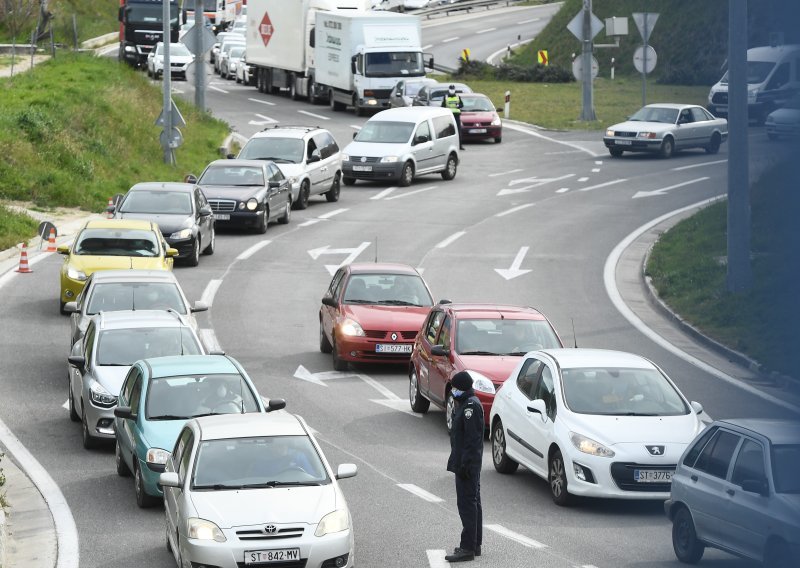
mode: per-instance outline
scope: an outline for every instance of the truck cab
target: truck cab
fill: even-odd
[[[148,55],[154,48],[157,43],[163,40],[163,4],[161,0],[120,0],[119,13],[118,17],[120,24],[120,39],[118,59],[138,68],[146,65]],[[177,42],[180,33],[178,4],[176,0],[170,0],[170,42]]]

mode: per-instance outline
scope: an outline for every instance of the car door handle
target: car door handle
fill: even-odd
[[[726,490],[726,493],[731,496],[733,496],[735,495],[735,491],[734,490],[729,488],[729,489]]]
[[[698,480],[698,476],[696,475],[691,475],[690,478],[693,482],[697,482]]]

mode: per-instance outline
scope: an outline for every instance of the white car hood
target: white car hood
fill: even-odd
[[[326,514],[336,510],[336,487],[332,484],[320,486],[296,487],[278,487],[270,489],[258,489],[227,491],[193,491],[190,497],[196,509],[198,517],[213,521],[222,529],[268,523],[276,524],[295,523],[316,524]]]
[[[570,414],[567,426],[572,431],[586,436],[611,447],[622,444],[633,443],[674,444],[686,444],[691,441],[699,430],[698,420],[695,414],[691,413],[686,415],[676,416],[613,416]]]
[[[644,121],[628,121],[608,127],[611,130],[618,131],[639,132],[643,131],[652,132],[660,132],[673,129],[675,125],[671,123],[654,122]]]
[[[110,395],[118,396],[125,378],[131,366],[95,366],[93,374],[95,378],[106,390]]]
[[[352,157],[353,156],[382,157],[387,156],[401,156],[408,150],[408,143],[378,143],[353,141],[342,152]]]
[[[777,123],[786,124],[791,124],[800,123],[800,109],[781,108],[774,111],[769,115],[767,120],[771,120]]]
[[[286,177],[299,177],[303,175],[305,171],[304,165],[296,163],[277,163],[276,161],[275,165],[277,165],[280,170],[284,175]]]
[[[191,63],[193,60],[193,56],[189,55],[190,56],[179,56],[170,54],[170,64],[178,64]],[[158,62],[163,64],[164,59],[163,55],[154,57]]]

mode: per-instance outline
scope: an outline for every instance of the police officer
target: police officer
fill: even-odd
[[[461,150],[464,150],[461,139],[461,122],[460,118],[461,110],[463,107],[463,102],[460,97],[456,92],[455,84],[450,84],[447,93],[443,99],[441,106],[443,107],[450,108],[454,115],[457,127],[457,132],[459,140],[459,146]]]
[[[457,498],[457,507],[463,527],[459,546],[455,548],[454,553],[445,557],[448,562],[472,561],[476,556],[481,556],[482,530],[482,511],[480,493],[480,477],[484,439],[484,414],[482,406],[472,389],[473,379],[467,371],[461,371],[451,378],[452,394],[456,403],[452,417],[451,440],[451,451],[448,461],[447,470],[454,473]]]

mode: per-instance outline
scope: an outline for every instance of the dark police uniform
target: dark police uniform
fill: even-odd
[[[482,542],[482,511],[480,495],[480,477],[484,440],[484,414],[482,405],[471,388],[457,399],[452,418],[451,441],[451,452],[446,469],[456,474],[457,505],[463,528],[459,548],[477,553]]]

